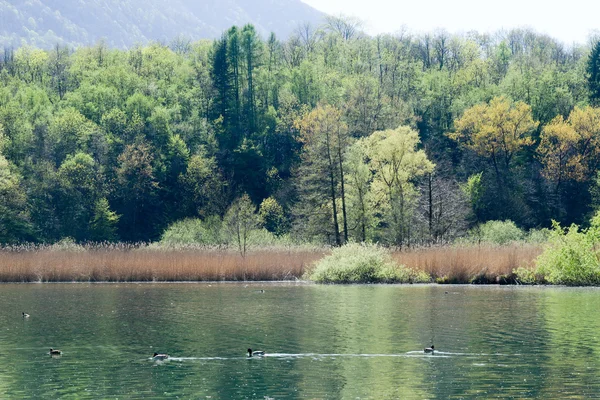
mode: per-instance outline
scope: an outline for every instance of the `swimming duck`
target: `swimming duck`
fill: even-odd
[[[265,352],[263,351],[251,351],[253,350],[249,348],[247,351],[247,355],[248,357],[259,356],[264,356],[265,354]]]
[[[49,354],[55,356],[57,356],[62,355],[62,351],[57,349],[50,348],[50,350]]]
[[[22,317],[25,318],[29,318],[30,316],[30,315],[24,312],[22,312]]]
[[[431,345],[433,346],[424,349],[424,353],[432,353],[433,355],[434,351],[434,345]]]
[[[169,355],[167,354],[160,354],[155,352],[153,355],[153,360],[157,361],[161,361],[169,358]]]

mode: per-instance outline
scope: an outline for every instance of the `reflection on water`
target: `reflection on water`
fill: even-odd
[[[600,397],[600,349],[598,343],[599,327],[600,289],[446,286],[329,286],[278,284],[120,284],[92,285],[35,284],[29,285],[1,285],[0,297],[0,398],[170,398],[361,398],[533,398]],[[266,351],[265,357],[245,357],[248,347]],[[169,360],[153,361],[152,353],[169,353]],[[62,349],[63,356],[49,357],[50,347]],[[422,349],[435,343],[435,354],[425,354]],[[30,318],[22,319],[22,312],[30,313]]]

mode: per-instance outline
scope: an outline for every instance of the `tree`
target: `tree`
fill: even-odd
[[[93,122],[86,119],[80,112],[73,108],[69,108],[64,110],[56,115],[49,126],[49,136],[51,143],[52,152],[57,166],[61,164],[68,155],[73,155],[79,151],[86,151],[93,135],[97,134],[98,128]]]
[[[57,206],[58,215],[62,228],[63,237],[70,237],[79,241],[90,239],[89,234],[89,226],[94,210],[96,200],[99,196],[100,188],[96,163],[90,155],[83,153],[78,153],[74,155],[69,155],[61,165],[58,170],[57,176],[60,190]]]
[[[600,40],[598,40],[593,46],[587,61],[587,75],[588,85],[589,91],[590,103],[597,106],[600,106]]]
[[[362,26],[361,22],[358,18],[352,17],[348,17],[342,15],[338,16],[326,16],[325,21],[326,21],[325,25],[326,29],[339,35],[343,40],[347,41],[353,39],[359,32]]]
[[[211,62],[211,76],[215,93],[213,101],[213,112],[212,117],[214,120],[221,119],[225,131],[223,137],[219,137],[219,142],[223,147],[226,143],[230,149],[236,146],[235,144],[227,143],[231,140],[226,135],[229,127],[233,121],[232,98],[233,94],[231,73],[230,68],[228,54],[228,39],[225,34],[213,43]]]
[[[382,227],[385,233],[385,241],[401,246],[407,243],[410,237],[411,215],[414,209],[417,191],[413,183],[415,178],[432,172],[435,166],[427,157],[423,150],[416,150],[419,143],[419,136],[417,132],[409,127],[400,127],[394,130],[376,131],[365,140],[370,169],[374,171],[374,178],[372,189],[383,214]]]
[[[241,32],[242,42],[242,53],[245,59],[246,65],[247,97],[246,104],[246,115],[248,122],[248,128],[251,133],[255,133],[257,120],[256,115],[255,89],[254,80],[254,71],[259,65],[259,61],[262,55],[262,43],[253,25],[248,24],[243,27]]]
[[[477,225],[481,220],[480,214],[482,205],[481,204],[481,199],[483,194],[483,190],[482,180],[483,172],[482,172],[469,176],[466,182],[460,185],[460,188],[470,204],[473,222]]]
[[[318,107],[303,116],[296,124],[300,132],[303,145],[300,185],[302,207],[308,207],[310,210],[305,210],[307,218],[320,208],[322,218],[329,214],[331,220],[327,225],[331,226],[335,244],[339,246],[348,239],[347,216],[345,200],[344,171],[344,155],[349,145],[348,129],[346,125],[341,119],[341,110],[327,105]],[[343,239],[340,233],[340,225],[338,221],[338,201],[341,201],[343,233]],[[323,203],[323,199],[328,199],[330,209]]]
[[[287,231],[287,223],[284,211],[282,207],[275,198],[270,197],[263,200],[259,208],[259,215],[265,229],[279,237]]]
[[[215,161],[214,157],[208,157],[205,151],[201,151],[191,157],[188,163],[186,171],[179,178],[184,195],[183,198],[183,206],[187,215],[196,215],[202,218],[206,218],[213,215],[222,215],[225,211],[228,194],[226,188],[226,183],[223,179]]]
[[[371,191],[371,186],[373,179],[373,173],[368,164],[368,158],[367,151],[365,147],[365,139],[360,139],[351,146],[346,154],[346,179],[348,183],[348,209],[349,229],[354,239],[362,243],[373,240],[373,229],[376,224],[376,220],[373,208],[373,197]]]
[[[101,198],[96,201],[92,218],[90,222],[90,239],[94,241],[115,241],[118,239],[117,230],[117,224],[120,217],[115,212],[111,210],[107,198]]]
[[[428,241],[435,243],[446,243],[454,239],[466,231],[466,221],[469,209],[466,196],[457,183],[448,178],[443,177],[435,173],[428,173],[425,177],[425,181],[422,187],[422,194],[419,203],[420,217],[424,220],[427,231]]]
[[[145,238],[152,238],[158,236],[157,228],[160,227],[163,217],[157,203],[160,187],[155,177],[153,165],[154,157],[149,146],[143,142],[126,145],[124,152],[118,157],[117,178],[120,187],[117,194],[119,205],[118,211],[122,216],[119,222],[122,239],[136,241]]]
[[[224,217],[224,223],[229,234],[234,239],[240,253],[244,258],[246,254],[249,236],[252,231],[258,228],[259,222],[258,216],[255,212],[256,208],[246,193],[233,202]]]
[[[597,158],[600,153],[600,108],[586,107],[582,108],[576,107],[565,122],[562,116],[558,116],[543,128],[537,152],[543,165],[543,173],[546,178],[556,183],[557,192],[562,182],[571,180],[578,182],[588,181],[592,179],[599,162]]]
[[[15,243],[32,239],[32,228],[29,216],[26,193],[21,186],[21,181],[20,177],[12,172],[9,162],[0,154],[0,244]]]
[[[62,101],[68,89],[68,70],[70,65],[69,52],[68,47],[56,44],[50,56],[49,65],[52,87]]]
[[[454,121],[456,131],[447,135],[462,147],[473,151],[478,155],[487,159],[493,167],[499,192],[504,196],[506,183],[504,177],[509,173],[515,155],[525,147],[533,144],[532,132],[539,124],[533,120],[530,106],[522,102],[514,103],[504,97],[495,97],[487,104],[479,104],[467,109],[461,117]]]

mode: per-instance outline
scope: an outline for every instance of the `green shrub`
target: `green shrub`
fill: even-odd
[[[342,247],[334,249],[331,254],[316,262],[314,268],[308,272],[308,279],[322,283],[397,283],[430,282],[429,274],[423,273],[417,273],[395,263],[386,249],[375,245],[355,244],[348,244]]]
[[[577,225],[573,225],[565,230],[558,223],[554,222],[554,227],[547,247],[541,255],[536,259],[536,274],[543,276],[544,280],[552,284],[575,285],[596,285],[600,283],[600,264],[597,251],[598,235],[598,228],[592,220],[592,227],[588,230],[581,231]]]
[[[524,240],[526,235],[524,231],[517,227],[513,221],[507,220],[505,221],[489,221],[470,231],[470,237],[471,241],[489,243],[489,244],[504,245],[512,242]]]
[[[219,246],[226,245],[235,248],[237,244],[234,237],[227,231],[218,217],[209,217],[204,220],[198,219],[186,219],[173,223],[166,229],[161,238],[159,245],[170,246]],[[284,235],[278,236],[262,228],[256,228],[248,231],[246,244],[249,248],[273,246],[287,246],[300,244],[293,241],[289,235]]]
[[[551,236],[552,231],[546,228],[541,228],[543,229],[531,229],[528,234],[526,240],[528,243],[535,244],[542,244],[547,242]]]
[[[541,283],[545,283],[543,277],[539,276],[536,270],[534,269],[524,267],[520,267],[512,271],[514,275],[514,280],[519,284],[524,284],[529,285]]]
[[[204,221],[200,219],[185,219],[171,224],[163,234],[160,243],[168,246],[179,245],[193,245],[197,244],[204,245],[217,245],[223,243],[221,232],[221,220],[217,217],[207,217]]]

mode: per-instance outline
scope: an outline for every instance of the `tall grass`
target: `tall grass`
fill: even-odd
[[[28,245],[0,248],[0,282],[88,282],[179,281],[225,281],[288,280],[301,279],[315,263],[331,253],[330,248],[303,246],[276,246],[250,250],[244,258],[236,251],[217,246],[171,246],[111,244],[79,245],[67,241],[51,246],[36,246]],[[531,268],[534,260],[541,252],[541,246],[512,244],[507,246],[475,245],[452,247],[423,248],[391,252],[390,258],[398,265],[403,265],[416,274],[424,271],[434,281],[442,283],[494,283],[511,282],[512,271],[519,267]],[[378,281],[406,281],[393,278],[393,274]],[[387,268],[388,273],[396,271]]]
[[[410,268],[426,272],[438,283],[516,283],[513,271],[519,268],[526,270],[533,268],[535,259],[542,251],[542,247],[538,245],[513,243],[505,246],[485,245],[469,245],[420,248],[403,251],[397,251],[392,254],[395,261]]]
[[[216,247],[157,248],[148,246],[116,245],[89,245],[66,248],[47,246],[10,247],[0,250],[0,282],[103,282],[162,281],[284,280],[298,279],[302,276],[305,266],[323,256],[323,252],[315,249],[297,248],[275,248],[250,252],[243,258],[237,252]]]

